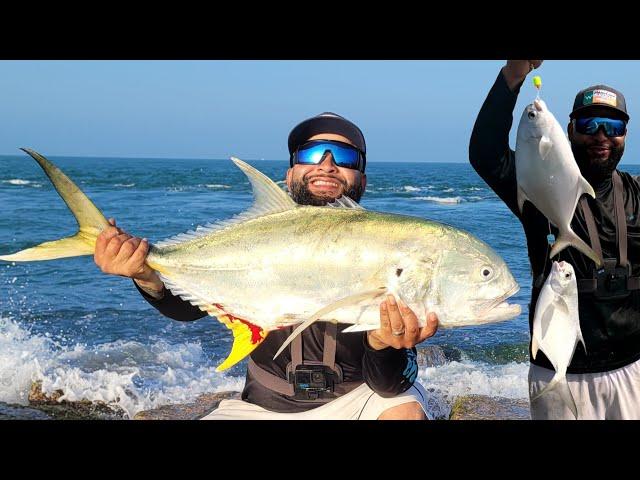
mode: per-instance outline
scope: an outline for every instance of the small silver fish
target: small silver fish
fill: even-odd
[[[530,400],[533,401],[554,388],[558,388],[558,393],[577,419],[578,413],[575,401],[566,380],[566,372],[579,341],[586,347],[581,333],[578,310],[578,295],[576,278],[572,265],[565,261],[559,262],[554,261],[549,275],[543,286],[537,302],[533,324],[532,347],[532,355],[535,360],[538,350],[542,350],[557,371],[549,384],[539,393]]]

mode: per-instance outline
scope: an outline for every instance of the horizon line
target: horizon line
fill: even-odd
[[[222,161],[231,160],[230,156],[226,158],[202,157],[159,157],[139,156],[85,155],[47,155],[51,158],[93,158],[116,159],[158,160],[207,160]],[[407,160],[372,160],[368,159],[366,163],[425,163],[464,164],[469,164],[469,161],[449,161]],[[245,157],[241,160],[250,161],[267,161],[288,162],[288,159],[279,159],[251,158]],[[15,154],[0,153],[0,156],[11,157],[20,157],[23,155]],[[625,165],[640,165],[640,162],[626,162]]]
[[[205,160],[222,161],[231,160],[231,156],[218,158],[212,157],[172,157],[166,156],[162,157],[144,156],[129,156],[97,155],[47,155],[51,158],[92,158],[115,159],[159,160]],[[367,159],[367,163],[428,163],[439,164],[469,164],[469,161],[447,161],[409,160],[373,160]],[[250,161],[261,161],[288,162],[288,159],[251,158],[245,157],[241,160]],[[0,156],[11,157],[23,157],[19,154],[0,153]],[[640,162],[626,162],[625,165],[640,165]],[[29,155],[25,153],[26,157]]]

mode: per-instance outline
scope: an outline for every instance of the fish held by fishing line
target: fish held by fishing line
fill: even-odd
[[[594,261],[599,268],[604,262],[572,229],[570,225],[579,199],[584,193],[595,199],[595,193],[592,187],[582,175],[574,158],[569,141],[560,125],[543,100],[537,99],[526,107],[521,117],[517,133],[515,160],[517,187],[517,202],[521,214],[525,200],[530,202],[552,223],[558,228],[559,234],[550,251],[550,259],[569,246],[573,247]]]

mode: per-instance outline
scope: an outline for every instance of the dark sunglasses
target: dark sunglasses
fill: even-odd
[[[603,127],[606,137],[615,137],[624,135],[626,132],[626,123],[624,120],[601,117],[586,117],[584,118],[578,118],[574,119],[575,123],[575,128],[578,133],[588,135],[595,135],[600,127]]]
[[[355,147],[346,143],[332,140],[315,140],[306,143],[298,147],[291,156],[290,161],[290,167],[296,164],[307,165],[318,165],[324,160],[326,152],[330,151],[336,166],[364,171],[365,157],[363,153]]]

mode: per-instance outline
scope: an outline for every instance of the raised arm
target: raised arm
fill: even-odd
[[[517,196],[514,151],[510,149],[508,142],[509,134],[513,121],[513,113],[520,87],[529,72],[541,64],[542,60],[509,60],[506,65],[502,68],[481,108],[472,131],[469,148],[469,157],[471,165],[485,181],[518,217]]]

